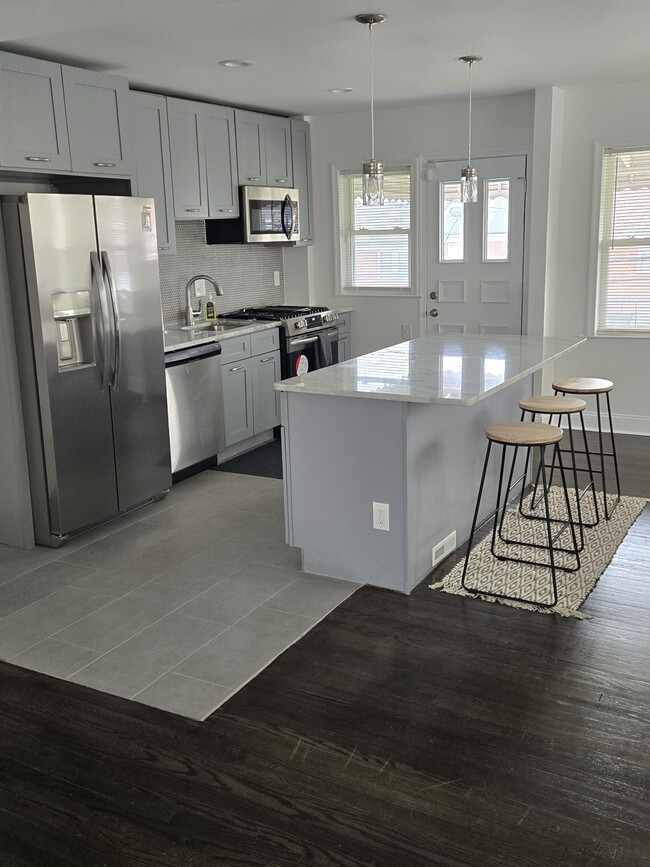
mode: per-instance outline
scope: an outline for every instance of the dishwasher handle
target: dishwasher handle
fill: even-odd
[[[194,361],[202,360],[220,355],[222,351],[220,342],[212,342],[210,343],[175,350],[165,353],[165,367],[168,368]]]

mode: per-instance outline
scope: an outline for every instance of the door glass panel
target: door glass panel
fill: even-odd
[[[484,181],[483,262],[504,262],[509,260],[509,223],[510,201],[510,179],[491,179]]]
[[[460,182],[441,182],[440,187],[440,205],[441,209],[440,222],[439,256],[441,262],[455,262],[464,261],[465,256],[464,243],[464,207],[460,199]]]

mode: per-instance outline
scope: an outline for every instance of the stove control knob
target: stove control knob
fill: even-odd
[[[300,319],[295,322],[295,328],[298,329],[303,329],[307,327],[307,323],[306,319],[302,318],[304,319]]]

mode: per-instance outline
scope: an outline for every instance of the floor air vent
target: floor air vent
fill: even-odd
[[[435,567],[456,548],[456,531],[453,531],[437,545],[432,548],[432,566]]]

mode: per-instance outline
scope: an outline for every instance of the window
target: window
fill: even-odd
[[[597,279],[596,335],[650,334],[650,147],[640,149],[605,149],[603,156],[602,179],[599,220]]]
[[[340,239],[340,289],[342,293],[385,292],[389,294],[412,294],[411,270],[412,252],[411,219],[411,172],[409,167],[385,171],[383,206],[363,206],[362,201],[362,178],[359,172],[338,172],[338,208]]]

